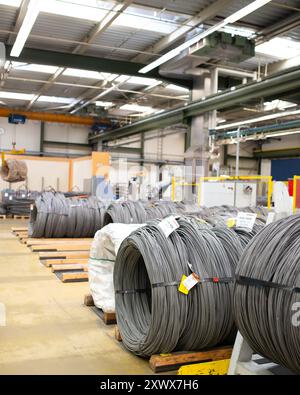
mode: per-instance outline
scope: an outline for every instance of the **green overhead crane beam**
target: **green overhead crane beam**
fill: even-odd
[[[138,121],[120,128],[89,137],[90,141],[96,140],[109,141],[117,138],[128,137],[137,134],[180,123],[188,123],[190,118],[199,115],[203,114],[209,111],[224,109],[242,103],[246,103],[248,100],[264,98],[290,91],[300,87],[300,69],[297,67],[286,70],[285,72],[268,77],[259,82],[252,82],[248,84],[239,86],[234,90],[228,90],[221,93],[212,95],[203,100],[195,101],[183,106],[144,118]]]
[[[164,77],[159,74],[158,70],[154,70],[144,75],[143,75],[138,72],[146,64],[102,58],[90,56],[75,54],[28,48],[24,48],[18,58],[7,55],[7,60],[16,61],[46,65],[57,66],[57,67],[81,69],[92,71],[120,74],[158,79],[164,82],[180,85],[181,86],[190,89],[192,88],[192,81],[181,79],[173,79]],[[12,46],[6,46],[6,53],[10,54]]]

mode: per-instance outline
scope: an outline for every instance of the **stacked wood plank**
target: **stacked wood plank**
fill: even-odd
[[[33,252],[38,253],[40,261],[43,264],[48,268],[64,283],[69,282],[88,281],[88,274],[87,270],[90,247],[93,239],[89,238],[43,238],[37,239],[28,237],[28,227],[13,227],[12,231],[19,239],[21,243],[26,244],[29,249]]]

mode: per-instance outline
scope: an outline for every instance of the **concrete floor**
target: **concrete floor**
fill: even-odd
[[[114,339],[114,326],[106,326],[91,309],[83,305],[83,295],[88,292],[88,283],[76,283],[64,284],[47,268],[40,264],[37,255],[31,252],[26,246],[21,244],[11,232],[11,226],[25,226],[27,221],[5,220],[0,220],[0,303],[4,303],[6,310],[6,326],[0,327],[0,374],[152,374],[147,361],[139,358],[126,351],[121,344]]]

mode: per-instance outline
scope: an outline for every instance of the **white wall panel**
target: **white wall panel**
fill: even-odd
[[[7,150],[12,148],[12,141],[16,140],[17,146],[16,144],[17,149],[24,148],[28,151],[39,151],[40,147],[40,121],[27,121],[24,125],[20,125],[8,124],[8,118],[0,117],[0,127],[5,129],[4,135],[0,136],[0,149],[5,149]]]
[[[90,159],[86,159],[88,160],[73,161],[73,180],[72,182],[73,188],[78,186],[79,190],[84,191],[84,180],[87,179],[91,179],[92,175],[92,160]]]

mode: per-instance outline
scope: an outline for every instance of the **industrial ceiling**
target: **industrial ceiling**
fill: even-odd
[[[124,123],[132,122],[146,115],[184,105],[190,101],[189,89],[193,75],[176,76],[173,80],[167,75],[160,74],[158,69],[146,74],[139,74],[137,65],[148,64],[194,35],[211,27],[252,2],[248,0],[151,0],[143,1],[51,0],[43,1],[39,12],[19,57],[10,57],[10,51],[22,26],[29,0],[0,0],[0,41],[7,45],[7,54],[10,60],[6,62],[0,85],[0,106],[4,108],[16,108],[24,110],[79,114],[92,103],[104,108],[108,116]],[[294,58],[300,57],[300,6],[298,0],[273,0],[261,8],[222,30],[231,34],[243,35],[256,41],[256,55],[234,64],[229,60],[204,59],[201,68],[207,68],[220,66],[243,72],[256,72],[260,79],[272,72],[277,72],[287,67]],[[225,110],[219,117],[231,121],[239,117],[253,115],[250,111],[263,112],[267,109],[259,103],[243,103],[242,108]],[[234,84],[234,79],[223,75],[224,89]],[[89,63],[91,57],[98,62],[93,71],[93,62]],[[272,111],[278,104],[274,102],[269,105]],[[47,64],[44,50],[49,52]],[[298,105],[294,95],[292,105]],[[279,44],[282,50],[276,51]]]

